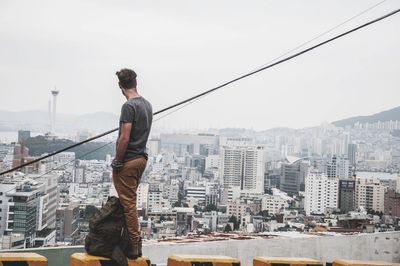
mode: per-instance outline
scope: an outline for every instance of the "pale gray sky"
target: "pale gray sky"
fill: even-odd
[[[115,71],[123,67],[134,68],[138,74],[139,92],[153,103],[155,111],[252,70],[380,1],[375,0],[305,1],[231,1],[206,0],[202,1],[83,1],[11,1],[0,0],[0,110],[46,110],[50,96],[49,90],[55,85],[61,91],[58,100],[58,112],[79,114],[102,111],[118,113],[123,99],[116,84]],[[160,121],[158,125],[171,128],[243,127],[261,129],[279,126],[298,127],[312,126],[324,121],[331,121],[356,115],[374,113],[399,105],[400,87],[400,14],[392,17],[282,65],[239,82],[205,98]],[[383,4],[333,32],[323,39],[382,15],[400,7],[400,0],[388,0]]]

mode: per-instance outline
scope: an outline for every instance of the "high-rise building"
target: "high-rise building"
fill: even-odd
[[[384,199],[385,191],[386,187],[381,184],[378,179],[370,178],[371,179],[361,178],[356,178],[356,208],[363,208],[367,210],[381,211],[382,213],[384,210]]]
[[[205,201],[205,206],[212,205],[218,206],[216,205],[218,205],[218,201],[219,199],[218,194],[213,192],[213,193],[206,194]]]
[[[218,147],[219,137],[211,134],[199,134],[195,135],[187,134],[161,134],[161,148],[164,150],[175,153],[178,156],[183,156],[187,153],[192,154],[200,154],[200,150],[202,145],[208,145]]]
[[[169,201],[172,204],[170,205],[174,205],[179,199],[179,190],[180,192],[179,184],[164,184],[164,188],[163,193],[164,191],[165,196]]]
[[[25,146],[20,144],[16,144],[14,147],[13,160],[22,160],[24,158],[29,156],[29,149]]]
[[[222,146],[220,153],[221,163],[220,172],[224,187],[240,187],[241,190],[250,190],[262,194],[264,191],[264,176],[263,147],[257,146]]]
[[[339,178],[344,179],[349,178],[352,176],[351,169],[349,164],[349,160],[345,157],[341,156],[336,156],[335,154],[327,164],[327,176],[331,178]]]
[[[348,157],[349,163],[351,168],[356,166],[356,161],[357,145],[355,144],[348,144]]]
[[[221,174],[220,176],[222,177],[224,186],[229,187],[241,187],[242,163],[242,152],[240,149],[230,148],[226,147],[221,149],[220,153],[221,159],[221,169],[220,167]]]
[[[155,156],[159,154],[161,150],[161,143],[160,139],[153,139],[153,138],[148,140],[147,145],[148,152],[150,156]]]
[[[33,183],[32,181],[28,180],[15,188],[15,190],[7,192],[6,195],[12,200],[8,202],[6,228],[7,234],[15,233],[19,233],[24,235],[26,242],[26,247],[34,246],[34,240],[36,236],[36,232],[38,227],[38,217],[40,216],[39,211],[40,190],[43,190],[44,184]]]
[[[210,155],[205,158],[205,167],[206,169],[211,168],[219,168],[220,166],[220,159],[219,155]]]
[[[24,178],[17,181],[9,182],[8,186],[14,182],[16,185],[4,193],[7,198],[7,205],[5,210],[6,214],[6,223],[5,228],[6,234],[23,234],[26,241],[25,246],[34,247],[55,243],[55,230],[56,210],[58,201],[58,197],[57,186],[58,188],[57,176],[48,174],[39,177],[36,175],[29,175]]]
[[[199,153],[199,154],[204,156],[217,155],[218,153],[218,147],[216,145],[212,144],[200,144]]]
[[[26,177],[34,179],[37,183],[38,182],[45,184],[43,196],[39,202],[39,211],[43,213],[41,217],[39,215],[39,219],[38,230],[47,229],[45,228],[55,229],[56,212],[58,201],[58,179],[57,175],[51,174],[47,174],[45,175],[29,175]]]
[[[0,236],[4,235],[7,226],[6,222],[10,219],[9,218],[7,213],[8,203],[11,198],[11,197],[6,194],[9,192],[14,191],[17,185],[18,184],[14,181],[10,180],[5,180],[0,183],[0,232]]]
[[[270,172],[265,172],[264,177],[264,192],[266,192],[274,188],[280,189],[280,183],[281,175],[280,173],[276,173],[272,171],[268,171]]]
[[[24,144],[30,137],[30,131],[26,130],[19,130],[18,133],[18,143],[20,144]]]
[[[4,171],[10,169],[12,165],[14,145],[2,144],[0,139],[0,171]]]
[[[384,200],[384,214],[387,215],[398,217],[400,217],[400,193],[399,193],[394,190],[390,189],[385,193]]]
[[[56,242],[68,242],[75,245],[74,241],[78,234],[79,224],[78,225],[79,219],[79,205],[75,202],[71,202],[66,206],[62,206],[57,209],[56,214]]]
[[[189,155],[191,156],[187,157],[188,161],[188,165],[189,167],[196,168],[198,172],[199,172],[203,175],[204,174],[205,166],[205,160],[206,160],[205,156],[199,155]]]
[[[73,182],[76,183],[85,183],[86,181],[86,177],[85,168],[84,166],[82,167],[78,167],[74,169],[73,176]]]
[[[148,206],[149,185],[149,183],[140,183],[137,190],[137,205],[138,207],[147,208]]]
[[[225,137],[221,136],[219,140],[220,147],[221,146],[239,147],[243,147],[254,146],[254,139],[250,138],[238,137]]]
[[[312,214],[323,214],[329,209],[334,209],[338,208],[338,194],[339,180],[336,178],[331,178],[327,177],[324,173],[312,173],[310,172],[307,176],[305,180],[305,200],[304,205],[305,211],[307,215]]]
[[[280,190],[281,190],[291,196],[298,194],[300,191],[304,191],[305,183],[305,178],[308,172],[308,167],[309,167],[308,163],[304,162],[299,158],[288,156],[285,161],[281,166],[281,171]]]
[[[347,213],[355,210],[355,180],[343,179],[339,181],[339,208],[342,212]]]

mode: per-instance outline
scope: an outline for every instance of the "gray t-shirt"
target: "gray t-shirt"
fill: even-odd
[[[124,161],[131,160],[140,157],[144,157],[147,159],[148,156],[146,152],[146,145],[149,135],[152,123],[153,113],[151,104],[147,100],[140,96],[141,97],[132,98],[123,104],[121,110],[119,136],[121,133],[121,123],[132,123],[132,128],[129,141],[124,157]]]

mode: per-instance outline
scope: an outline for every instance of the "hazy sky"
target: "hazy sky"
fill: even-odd
[[[103,111],[118,113],[124,100],[116,84],[115,71],[123,67],[134,68],[138,74],[138,92],[152,102],[155,111],[252,70],[380,1],[375,0],[305,1],[231,1],[204,0],[200,1],[98,1],[10,1],[0,0],[0,110],[47,110],[50,91],[55,85],[59,89],[58,112],[79,114]],[[159,121],[159,126],[174,128],[243,127],[261,129],[279,126],[304,127],[361,114],[370,114],[400,105],[400,13],[387,19],[296,59],[225,88]],[[323,39],[382,15],[400,7],[400,0],[388,0],[379,6],[331,33]]]

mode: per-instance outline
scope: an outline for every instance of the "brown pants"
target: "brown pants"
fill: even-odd
[[[138,242],[140,238],[140,234],[139,227],[137,211],[137,189],[140,182],[140,179],[144,171],[146,166],[147,160],[141,157],[136,159],[125,162],[123,168],[119,171],[113,171],[113,179],[114,185],[118,195],[120,201],[124,209],[125,219],[128,232],[131,239],[134,243]]]

